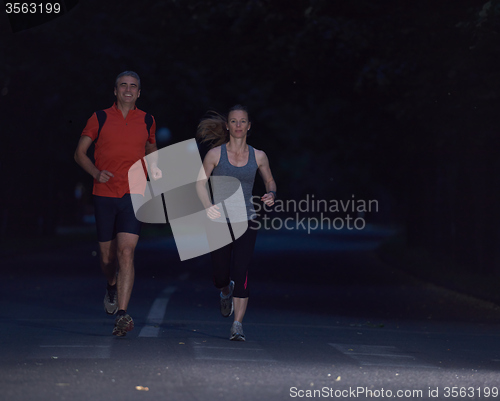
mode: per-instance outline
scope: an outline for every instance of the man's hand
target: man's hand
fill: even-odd
[[[156,165],[152,165],[150,169],[150,178],[155,181],[161,178],[162,178],[162,172]]]
[[[95,178],[99,183],[106,183],[111,178],[115,176],[110,172],[105,170],[101,170],[103,171],[99,171]]]

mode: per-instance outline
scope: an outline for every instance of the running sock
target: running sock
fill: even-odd
[[[126,310],[125,310],[119,309],[121,310],[118,310],[117,314],[118,316],[122,316],[127,314]]]
[[[107,290],[110,291],[115,291],[117,290],[117,286],[116,284],[112,285],[111,286],[108,282],[107,286]]]

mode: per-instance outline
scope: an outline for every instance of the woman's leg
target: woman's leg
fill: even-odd
[[[257,233],[255,221],[250,220],[248,229],[244,234],[233,243],[233,253],[234,263],[232,271],[232,277],[235,283],[235,286],[233,294],[235,321],[242,322],[247,309],[249,293],[248,278],[248,269],[251,263],[255,245]]]
[[[231,263],[232,244],[229,244],[212,252],[211,253],[212,264],[213,272],[213,281],[216,288],[223,290],[223,295],[227,295],[228,291],[228,287],[230,283]]]
[[[215,287],[221,290],[220,303],[220,308],[221,314],[225,317],[229,317],[233,311],[233,304],[232,291],[234,284],[232,284],[230,275],[231,271],[231,266],[232,244],[230,244],[211,252],[213,275],[213,280]]]
[[[234,320],[237,321],[242,322],[247,309],[248,301],[248,297],[245,298],[233,297],[234,307]]]

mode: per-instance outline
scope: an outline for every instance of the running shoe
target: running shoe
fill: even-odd
[[[107,289],[106,292],[104,299],[104,309],[108,315],[115,315],[118,310],[117,296],[117,292],[115,288],[115,290],[111,290]]]
[[[120,315],[116,317],[115,322],[115,326],[113,330],[112,334],[118,336],[124,336],[126,335],[128,331],[130,331],[134,328],[134,324],[133,320],[130,315],[126,314],[122,315]]]
[[[231,328],[230,333],[230,340],[233,341],[245,341],[245,337],[241,323],[237,321],[234,321]]]
[[[220,309],[221,313],[224,317],[228,317],[232,314],[234,309],[233,304],[233,299],[234,281],[230,281],[229,287],[230,293],[224,296],[221,291],[220,296]]]

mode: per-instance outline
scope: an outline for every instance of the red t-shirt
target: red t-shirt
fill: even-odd
[[[156,124],[154,118],[149,134],[145,121],[145,112],[136,108],[129,111],[127,117],[123,119],[123,113],[117,108],[116,103],[111,107],[105,110],[107,117],[95,146],[94,156],[96,167],[100,170],[106,170],[115,175],[105,183],[100,183],[94,180],[93,193],[95,195],[120,198],[130,192],[128,177],[128,171],[133,164],[145,156],[145,150],[146,142],[155,143]],[[89,136],[92,140],[96,139],[99,126],[97,117],[95,113],[89,119],[81,135]]]

